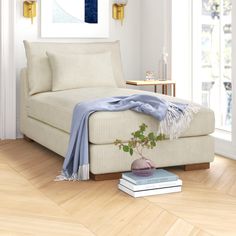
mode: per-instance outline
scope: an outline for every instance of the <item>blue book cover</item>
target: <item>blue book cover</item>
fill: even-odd
[[[170,172],[163,169],[158,169],[154,171],[153,175],[144,177],[135,175],[131,172],[124,173],[122,174],[122,178],[134,184],[139,185],[164,182],[173,181],[175,181],[179,179],[179,177],[175,174]]]

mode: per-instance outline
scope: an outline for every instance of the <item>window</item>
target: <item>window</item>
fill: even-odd
[[[193,22],[195,22],[192,29],[194,34],[193,41],[193,99],[199,103],[214,110],[216,119],[216,128],[225,131],[231,132],[232,122],[232,85],[231,81],[232,53],[232,29],[231,25],[232,7],[232,0],[194,0],[193,7],[199,10],[193,11]]]
[[[214,110],[216,121],[215,144],[215,152],[222,155],[236,159],[236,98],[235,94],[236,88],[236,83],[232,83],[234,78],[236,78],[236,40],[232,40],[232,34],[236,38],[236,31],[232,32],[232,17],[236,23],[236,1],[230,0],[182,0],[180,5],[179,1],[172,0],[172,6],[171,10],[172,24],[171,32],[172,36],[172,51],[171,55],[172,63],[172,77],[177,83],[177,97],[194,101]]]

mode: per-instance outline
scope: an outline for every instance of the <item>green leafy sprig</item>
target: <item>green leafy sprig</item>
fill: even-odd
[[[118,139],[113,143],[120,148],[118,149],[120,150],[130,154],[132,156],[135,151],[141,158],[145,158],[143,155],[143,151],[145,148],[148,149],[152,149],[157,146],[157,142],[162,140],[165,139],[165,134],[155,135],[154,132],[151,132],[146,135],[146,130],[148,127],[147,125],[143,123],[143,124],[139,126],[139,130],[135,131],[136,132],[131,133],[132,136],[128,143],[125,143]]]

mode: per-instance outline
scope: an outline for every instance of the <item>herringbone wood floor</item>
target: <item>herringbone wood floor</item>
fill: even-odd
[[[135,199],[117,190],[117,181],[92,182],[54,182],[53,180],[60,170],[63,160],[62,158],[39,145],[35,143],[30,143],[23,140],[0,142],[0,235],[20,235],[24,236],[41,235],[49,236],[92,235],[138,235],[157,236],[161,235],[176,236],[200,236],[217,235],[221,236],[236,235],[236,161],[225,159],[221,157],[217,157],[210,170],[187,172],[177,169],[170,169],[176,173],[184,180],[184,187],[181,193]]]

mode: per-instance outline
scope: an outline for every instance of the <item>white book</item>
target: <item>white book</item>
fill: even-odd
[[[158,189],[154,189],[141,191],[133,191],[127,188],[120,184],[118,184],[118,188],[124,192],[136,198],[139,197],[149,196],[156,195],[171,193],[181,192],[181,186],[165,188]]]
[[[120,184],[129,189],[133,191],[138,191],[145,190],[156,189],[170,187],[182,186],[182,180],[179,179],[175,181],[162,182],[158,183],[148,184],[136,185],[124,179],[120,179]]]

